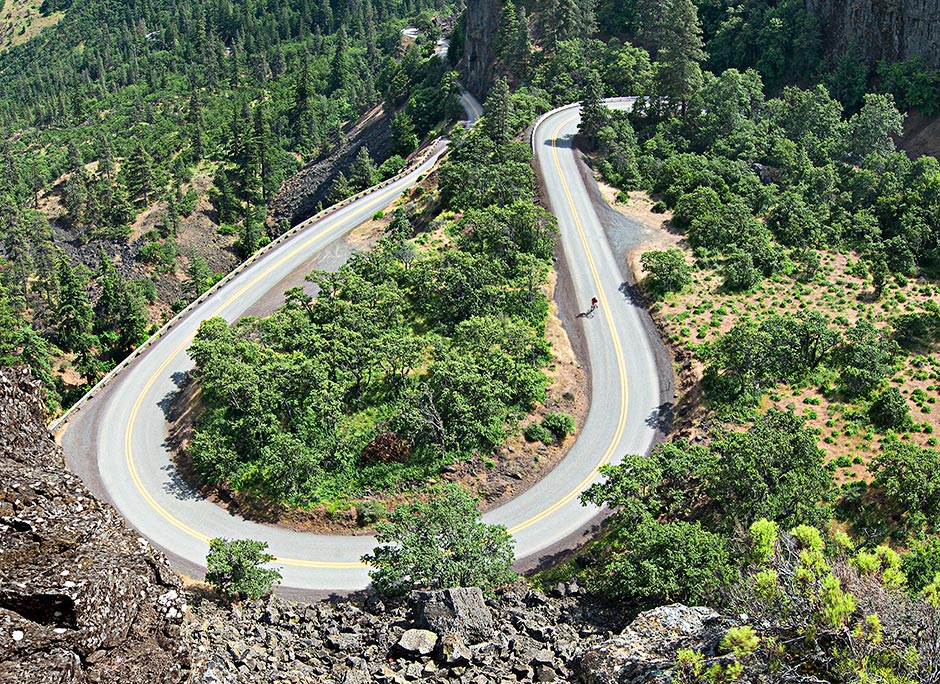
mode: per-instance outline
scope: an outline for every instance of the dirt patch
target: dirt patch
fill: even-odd
[[[723,290],[721,274],[715,269],[697,267],[692,273],[692,283],[684,292],[669,296],[650,308],[655,321],[675,355],[679,375],[676,434],[691,438],[707,438],[713,415],[705,404],[701,381],[704,369],[695,348],[725,335],[744,315],[757,320],[767,316],[812,311],[821,313],[833,329],[843,333],[861,318],[869,319],[877,328],[888,329],[896,316],[925,310],[940,294],[940,288],[923,279],[889,281],[879,299],[875,297],[871,279],[860,266],[858,253],[821,252],[819,267],[809,270],[797,263],[788,275],[781,274],[764,281],[749,293],[730,293]],[[791,410],[804,419],[808,428],[816,432],[827,461],[834,461],[836,483],[872,479],[867,464],[880,450],[881,436],[868,423],[866,401],[847,401],[837,393],[837,373],[824,370],[802,385],[768,387],[759,409]],[[935,345],[903,357],[890,381],[906,397],[915,427],[904,439],[920,446],[936,448],[940,417],[935,405],[940,395],[940,349]]]
[[[901,138],[898,142],[899,147],[905,151],[911,158],[917,158],[925,155],[940,156],[940,115],[927,116],[915,110],[911,110],[906,117]]]
[[[645,251],[664,250],[680,247],[684,239],[683,235],[670,231],[669,226],[672,212],[658,213],[651,211],[655,203],[646,193],[639,191],[632,191],[625,193],[597,178],[598,188],[602,197],[612,209],[629,219],[641,228],[639,242],[627,250],[627,262],[639,284],[646,275],[640,262],[640,257]],[[629,198],[626,202],[620,201],[624,194]]]

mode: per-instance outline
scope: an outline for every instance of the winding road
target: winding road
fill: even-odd
[[[278,297],[310,260],[397,198],[436,163],[443,149],[439,145],[422,164],[390,185],[381,188],[316,221],[261,256],[192,309],[70,417],[60,438],[68,461],[94,492],[112,503],[135,529],[166,553],[179,571],[201,575],[210,537],[249,538],[266,541],[283,575],[282,587],[300,590],[347,591],[362,589],[368,584],[367,569],[357,560],[375,546],[373,537],[317,535],[246,521],[192,492],[175,473],[167,444],[166,402],[178,393],[178,379],[193,366],[186,352],[201,321],[217,315],[233,322],[266,298]],[[558,220],[574,301],[586,303],[596,296],[600,305],[592,318],[576,318],[571,325],[581,326],[589,358],[592,396],[590,413],[567,457],[541,481],[510,502],[488,512],[483,519],[507,525],[515,539],[517,559],[538,557],[590,524],[598,509],[582,506],[577,495],[597,479],[600,465],[617,462],[626,453],[646,453],[655,438],[657,408],[661,403],[658,367],[644,311],[632,302],[622,281],[623,256],[613,254],[570,145],[579,121],[577,106],[554,111],[537,122],[532,140],[547,194]],[[480,115],[479,103],[466,95],[463,102],[471,121]],[[630,105],[620,99],[609,104],[618,108]]]

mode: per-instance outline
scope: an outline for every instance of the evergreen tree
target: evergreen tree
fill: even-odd
[[[261,196],[265,202],[276,192],[279,185],[279,179],[276,167],[276,141],[272,133],[265,103],[261,101],[255,108],[254,115],[254,139],[256,147],[256,157]]]
[[[93,311],[85,288],[86,282],[77,268],[72,268],[67,259],[63,256],[58,261],[57,272],[59,299],[55,313],[56,317],[56,325],[63,348],[72,351],[79,351],[90,336]]]
[[[335,92],[344,88],[348,85],[351,79],[352,75],[351,59],[349,53],[348,43],[345,28],[341,28],[337,35],[336,45],[333,59],[331,65],[329,91]]]
[[[500,78],[495,83],[484,105],[484,118],[483,125],[485,133],[497,145],[497,153],[501,154],[512,138],[512,132],[510,123],[511,105],[509,88],[505,79]]]
[[[2,282],[0,282],[0,366],[12,366],[16,364],[18,359],[17,347],[18,341],[17,330],[18,322],[8,298],[7,292]]]
[[[600,76],[592,69],[588,74],[581,103],[581,120],[579,128],[579,132],[586,137],[592,149],[596,147],[598,132],[608,124],[610,116],[609,111],[603,101],[603,86]]]
[[[392,132],[392,153],[403,156],[407,156],[417,148],[419,143],[411,116],[405,112],[400,112],[394,116],[391,126]]]
[[[350,180],[353,187],[357,190],[363,190],[372,186],[375,181],[376,172],[376,168],[367,146],[363,145],[359,150],[351,168],[351,175]]]
[[[333,182],[328,196],[331,204],[337,203],[354,194],[354,189],[343,172],[339,172]]]
[[[511,72],[519,79],[528,78],[531,53],[531,41],[529,35],[529,20],[525,7],[520,4],[516,9],[516,27],[512,34],[513,44],[509,46],[507,58]]]
[[[507,62],[510,62],[512,53],[518,42],[517,36],[518,26],[516,19],[516,8],[512,0],[506,0],[502,8],[496,40],[495,49],[496,54]]]
[[[101,340],[107,340],[116,351],[123,354],[132,350],[145,336],[149,325],[149,315],[142,297],[136,289],[129,287],[127,282],[116,270],[113,263],[102,250],[100,254],[101,264],[99,276],[102,292],[97,303],[94,329]],[[93,366],[86,362],[85,367],[94,372]]]
[[[646,36],[658,49],[655,74],[656,92],[662,99],[660,104],[672,110],[677,109],[684,117],[689,99],[702,87],[703,79],[700,64],[707,56],[703,49],[702,30],[695,4],[690,0],[657,0],[652,5],[648,13]]]
[[[218,213],[218,218],[220,223],[229,223],[235,220],[237,216],[239,208],[239,204],[227,172],[224,168],[220,168],[216,173],[214,177],[215,197],[215,202]]]
[[[239,233],[239,251],[242,258],[246,259],[257,250],[261,239],[262,231],[261,224],[255,217],[251,211],[243,220]]]
[[[123,288],[118,274],[111,260],[101,248],[99,256],[101,262],[98,280],[101,287],[101,294],[97,303],[94,324],[95,331],[100,335],[109,331],[113,331],[116,327],[122,300]]]
[[[155,178],[152,158],[148,151],[141,145],[137,145],[130,156],[126,161],[122,170],[129,195],[133,201],[142,198],[145,207],[151,203],[151,195],[155,186]]]
[[[211,271],[206,260],[200,256],[195,251],[191,251],[189,259],[190,263],[187,269],[187,275],[189,279],[184,285],[184,289],[191,298],[196,298],[209,288],[211,277]]]

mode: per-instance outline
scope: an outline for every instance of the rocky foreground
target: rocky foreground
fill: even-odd
[[[286,603],[274,597],[231,609],[207,602],[195,607],[191,633],[194,649],[191,682],[321,682],[325,684],[399,684],[407,682],[494,684],[525,682],[581,682],[585,684],[621,684],[670,680],[678,647],[694,647],[712,651],[725,630],[721,619],[709,609],[665,606],[641,615],[617,637],[604,629],[604,622],[617,618],[585,603],[578,594],[550,597],[521,587],[486,601],[478,589],[453,589],[436,592],[415,592],[405,601],[391,605],[374,598],[359,604],[350,601],[324,602],[309,606]]]
[[[189,668],[189,647],[180,637],[186,608],[179,580],[163,556],[128,527],[112,507],[96,500],[74,474],[65,469],[62,453],[46,429],[41,389],[25,370],[0,370],[0,682],[32,683],[99,682],[179,682]]]
[[[65,469],[61,451],[46,429],[40,388],[25,371],[0,369],[0,683],[33,684],[225,682],[316,682],[342,684],[421,682],[495,683],[564,681],[591,684],[669,681],[678,648],[695,648],[713,656],[725,622],[708,609],[668,606],[642,614],[620,634],[624,618],[613,606],[596,604],[571,582],[558,586],[549,597],[521,584],[487,600],[477,588],[414,593],[406,599],[384,602],[372,594],[306,605],[274,598],[238,605],[186,593],[163,555],[127,527],[112,507],[96,500],[74,474]]]

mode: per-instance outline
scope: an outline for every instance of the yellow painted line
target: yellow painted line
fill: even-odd
[[[580,483],[561,499],[531,518],[509,529],[510,534],[514,534],[541,521],[569,503],[588,487],[597,476],[600,468],[610,461],[619,444],[626,426],[628,397],[626,366],[617,332],[613,322],[610,306],[602,287],[596,264],[591,253],[567,183],[561,170],[557,146],[557,138],[560,130],[576,117],[571,116],[560,124],[552,134],[553,157],[592,275],[602,309],[613,341],[621,383],[621,404],[619,418],[613,439],[598,463]],[[185,524],[163,508],[145,488],[134,463],[132,444],[133,427],[146,395],[171,362],[190,345],[194,335],[190,334],[162,364],[149,379],[139,394],[131,411],[125,433],[125,460],[133,482],[138,491],[151,508],[170,524],[197,540],[208,544],[209,538]],[[307,248],[302,244],[274,262],[254,279],[228,298],[212,315],[217,315],[282,264]],[[365,567],[361,562],[336,562],[294,559],[279,557],[274,561],[290,566],[323,569],[355,569]],[[364,206],[368,209],[381,202],[389,202],[384,193]],[[329,230],[325,229],[314,236],[313,240],[319,239]]]
[[[208,545],[210,538],[195,530],[174,516],[161,506],[145,487],[139,475],[134,461],[132,442],[133,428],[146,395],[171,362],[191,344],[195,334],[189,334],[160,366],[149,379],[139,394],[131,410],[125,432],[125,460],[132,480],[137,490],[148,504],[159,516],[178,529],[197,540]],[[316,241],[331,229],[323,229],[311,239],[298,246],[273,263],[219,306],[212,315],[218,315],[225,309],[284,263],[306,249],[310,241]],[[365,567],[361,562],[342,562],[310,561],[278,557],[275,561],[289,565],[329,569],[347,569]],[[380,192],[375,199],[362,207],[367,211],[378,204],[390,202],[389,196],[398,192]]]
[[[573,121],[577,115],[573,115],[561,122],[552,134],[552,147],[554,163],[563,187],[579,237],[591,271],[600,306],[612,337],[620,377],[621,397],[620,413],[614,436],[597,465],[592,470],[576,487],[563,497],[536,515],[510,528],[509,533],[514,534],[539,522],[551,515],[577,497],[588,487],[599,474],[599,469],[610,461],[618,447],[626,426],[628,410],[628,382],[625,363],[619,338],[593,256],[589,248],[583,226],[578,215],[569,187],[562,172],[558,153],[557,140],[561,129]]]

